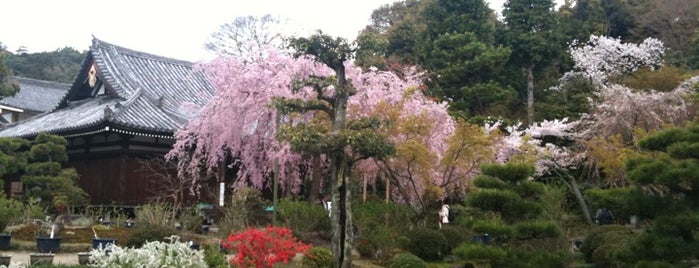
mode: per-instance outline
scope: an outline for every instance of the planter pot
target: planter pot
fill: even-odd
[[[105,249],[109,244],[113,244],[116,245],[117,243],[117,239],[113,238],[93,238],[92,241],[92,248],[95,249]]]
[[[48,237],[38,237],[36,238],[37,244],[37,250],[42,253],[53,253],[58,252],[58,251],[60,247],[61,238],[59,237],[50,238]]]
[[[11,240],[11,235],[9,234],[0,234],[0,250],[5,250],[9,249]]]
[[[30,254],[30,265],[44,265],[49,264],[49,265],[53,264],[54,254]]]
[[[82,265],[87,265],[90,263],[89,259],[91,255],[89,252],[84,252],[80,253],[77,253],[78,259],[79,264]]]
[[[11,255],[0,255],[0,266],[2,266],[9,267],[9,266],[11,262]]]

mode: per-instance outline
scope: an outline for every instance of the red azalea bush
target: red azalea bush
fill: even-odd
[[[230,264],[239,267],[248,267],[271,268],[275,264],[281,262],[286,263],[294,257],[298,253],[306,253],[311,246],[310,244],[304,244],[294,237],[290,229],[281,227],[267,227],[263,229],[251,228],[241,232],[230,235],[222,245],[227,249],[232,249],[235,253],[235,257],[230,260]]]

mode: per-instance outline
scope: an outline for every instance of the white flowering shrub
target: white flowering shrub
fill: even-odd
[[[124,248],[111,244],[104,249],[95,249],[90,252],[90,267],[120,268],[125,267],[153,268],[166,267],[196,267],[206,268],[207,266],[202,252],[190,248],[190,244],[179,241],[179,236],[171,236],[168,242],[155,241],[146,243],[141,248]]]

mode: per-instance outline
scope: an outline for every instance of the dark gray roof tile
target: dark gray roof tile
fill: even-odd
[[[66,94],[71,85],[69,84],[56,82],[46,81],[20,77],[14,77],[13,79],[20,87],[20,91],[15,95],[4,98],[0,100],[0,104],[33,112],[44,112],[49,111],[55,108]]]
[[[173,133],[187,122],[189,114],[181,110],[184,103],[192,103],[199,106],[205,105],[213,95],[214,90],[201,71],[194,68],[192,63],[137,51],[110,44],[93,38],[93,44],[87,57],[83,64],[82,71],[88,70],[93,58],[98,68],[99,78],[113,90],[113,95],[107,105],[103,97],[85,99],[78,101],[79,105],[72,103],[65,96],[61,101],[61,107],[49,113],[30,119],[20,124],[10,125],[0,132],[0,136],[30,136],[42,132],[50,132],[60,134],[60,132],[74,132],[95,127],[97,123],[119,127],[129,128],[129,131],[143,131],[163,133]],[[81,73],[67,95],[79,96],[73,91],[84,90],[82,78],[86,76]],[[111,116],[105,116],[104,110],[108,105],[112,111]]]

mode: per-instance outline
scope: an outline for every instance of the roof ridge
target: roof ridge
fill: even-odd
[[[124,47],[107,42],[99,39],[93,36],[92,47],[100,47],[116,49],[119,53],[126,54],[133,56],[167,63],[181,65],[189,67],[193,67],[194,63],[189,61],[162,56],[146,52],[136,50]]]
[[[73,85],[70,83],[65,83],[56,81],[44,80],[26,77],[18,76],[13,76],[14,77],[12,78],[18,82],[22,81],[27,82],[39,84],[49,85],[58,86],[65,86],[69,87]]]

